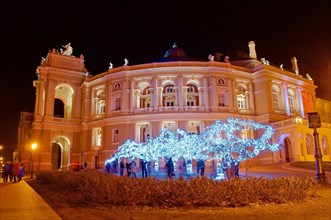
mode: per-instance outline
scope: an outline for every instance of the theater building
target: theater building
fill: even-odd
[[[310,75],[300,75],[296,58],[293,56],[291,70],[285,70],[282,65],[278,66],[271,65],[268,60],[256,56],[255,43],[252,41],[248,43],[247,53],[238,53],[228,56],[217,53],[207,56],[204,61],[190,57],[179,47],[175,45],[165,52],[164,57],[143,64],[131,65],[125,60],[124,65],[117,67],[111,66],[104,72],[91,76],[84,66],[84,56],[76,57],[71,54],[70,47],[60,51],[52,49],[37,68],[37,79],[33,82],[36,92],[35,106],[32,125],[27,138],[20,138],[25,141],[18,144],[19,155],[29,155],[31,142],[36,142],[38,146],[34,153],[34,165],[36,170],[68,170],[72,161],[87,162],[89,168],[104,168],[104,161],[117,151],[118,147],[128,139],[132,139],[137,142],[145,142],[151,137],[157,136],[161,128],[175,129],[180,128],[198,134],[217,120],[240,116],[244,119],[251,119],[260,123],[271,125],[277,130],[271,141],[279,143],[282,147],[278,152],[264,151],[253,161],[260,164],[282,163],[296,161],[315,161],[314,152],[313,130],[307,127],[307,113],[319,111],[322,119],[322,127],[318,128],[320,145],[323,155],[323,161],[331,161],[330,152],[330,102],[316,98],[315,91],[317,87]],[[254,138],[255,132],[249,129],[245,132],[249,138]]]

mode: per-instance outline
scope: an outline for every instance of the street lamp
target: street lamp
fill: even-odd
[[[308,126],[309,128],[313,128],[314,130],[313,137],[314,135],[314,155],[316,162],[316,175],[315,180],[317,180],[323,185],[325,185],[327,183],[327,179],[323,169],[322,162],[322,156],[323,158],[319,144],[319,136],[317,132],[317,128],[321,127],[321,122],[320,117],[317,112],[310,112],[312,113],[307,113],[308,115]]]
[[[31,175],[30,177],[32,180],[33,176],[33,163],[34,155],[34,151],[37,147],[37,145],[38,144],[34,143],[31,145],[32,151],[31,166]]]

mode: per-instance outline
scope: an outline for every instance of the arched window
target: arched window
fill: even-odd
[[[273,87],[272,85],[272,92],[273,104],[274,110],[280,110],[280,97],[279,99],[280,94],[279,94],[280,92],[278,91],[280,91],[278,86],[274,85]]]
[[[54,117],[64,118],[64,104],[62,100],[57,98],[55,98],[54,103]]]
[[[246,90],[244,86],[242,85],[238,85],[237,88],[238,91],[237,96],[237,108],[240,109],[245,109],[247,108],[246,103],[246,93],[245,95]]]
[[[306,142],[306,147],[307,155],[313,155],[314,153],[314,145],[313,138],[311,134],[307,134],[305,138]]]
[[[321,141],[322,154],[324,155],[328,155],[329,151],[328,153],[328,141],[326,136],[322,136]]]
[[[102,128],[98,127],[99,128],[94,128],[93,131],[93,142],[92,147],[101,147],[102,145]]]
[[[290,111],[292,114],[295,110],[294,104],[295,102],[295,94],[293,90],[291,89],[289,89],[288,92],[288,99]]]
[[[166,86],[164,90],[165,93],[173,93],[174,91],[174,86],[170,85],[168,86]]]

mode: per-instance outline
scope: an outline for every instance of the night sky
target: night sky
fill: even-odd
[[[32,81],[37,79],[35,70],[40,63],[42,57],[46,57],[48,50],[57,49],[71,41],[74,56],[84,55],[86,68],[93,75],[106,71],[111,61],[115,67],[124,65],[124,58],[128,58],[130,65],[148,62],[161,57],[175,42],[191,57],[207,60],[208,55],[217,52],[225,54],[237,49],[248,52],[248,41],[255,41],[258,58],[265,58],[272,64],[278,66],[283,63],[285,69],[291,69],[291,57],[297,57],[301,76],[309,73],[318,86],[317,97],[331,100],[331,2],[327,0],[303,1],[299,0],[257,1],[202,1],[195,3],[188,1],[156,1],[134,1],[122,0],[94,1],[88,4],[81,1],[29,1],[1,0],[0,5],[0,37],[1,41],[0,66],[1,75],[0,112],[1,121],[0,134],[0,145],[4,145],[6,157],[10,156],[17,145],[17,131],[21,111],[34,112],[35,91]]]

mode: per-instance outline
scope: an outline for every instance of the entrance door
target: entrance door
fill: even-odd
[[[59,144],[55,143],[53,143],[52,146],[52,170],[59,170],[61,167],[61,148]]]
[[[99,156],[95,156],[95,168],[98,169],[99,167]]]
[[[290,142],[289,138],[285,138],[284,142],[285,148],[285,154],[286,162],[290,162],[290,157],[291,141]]]

